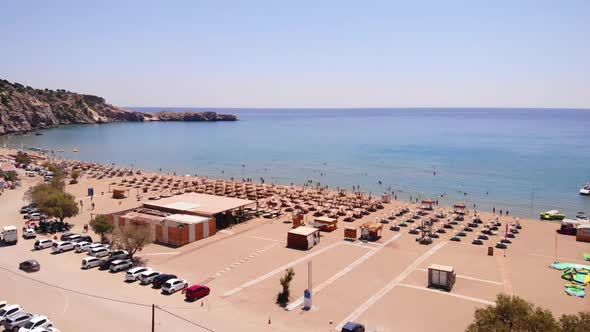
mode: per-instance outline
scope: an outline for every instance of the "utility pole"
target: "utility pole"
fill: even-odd
[[[155,304],[152,304],[152,314],[151,327],[151,331],[154,332],[155,332]]]

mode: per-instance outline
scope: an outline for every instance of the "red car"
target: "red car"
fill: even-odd
[[[191,301],[197,300],[210,294],[210,288],[206,286],[196,285],[194,285],[187,288],[182,291],[185,294],[186,300]]]

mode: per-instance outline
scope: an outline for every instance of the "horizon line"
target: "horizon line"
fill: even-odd
[[[401,106],[393,107],[212,107],[190,106],[122,106],[122,108],[128,109],[137,108],[188,109],[192,109],[205,111],[209,109],[240,110],[248,109],[255,110],[402,110],[412,110],[435,109],[460,109],[483,110],[531,110],[535,109],[542,110],[577,110],[590,111],[590,107],[509,107],[481,106],[435,106],[431,107],[427,106],[399,107]]]

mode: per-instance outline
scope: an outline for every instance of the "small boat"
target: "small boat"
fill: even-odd
[[[75,152],[78,152],[78,149],[75,148],[71,151]]]
[[[540,219],[543,220],[563,220],[565,217],[565,215],[561,213],[557,210],[550,210],[539,214],[541,215],[540,216]]]
[[[578,221],[589,222],[590,220],[588,216],[583,212],[577,212],[576,219],[574,220]]]
[[[580,195],[589,196],[590,196],[590,182],[583,185],[579,192]]]
[[[33,135],[38,136],[44,135],[42,134],[44,133],[37,132]]]

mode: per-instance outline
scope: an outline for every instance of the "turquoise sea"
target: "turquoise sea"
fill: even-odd
[[[55,150],[64,149],[63,157],[138,167],[144,169],[221,178],[264,178],[267,183],[302,184],[309,180],[333,187],[352,189],[353,185],[373,194],[394,190],[399,199],[408,200],[410,196],[433,197],[443,205],[466,200],[470,206],[482,210],[500,209],[509,210],[512,215],[535,216],[541,211],[556,208],[573,217],[577,211],[590,212],[590,198],[577,194],[581,185],[590,180],[590,110],[558,109],[463,109],[216,109],[217,112],[237,114],[241,121],[212,123],[184,122],[152,123],[119,123],[99,125],[75,125],[41,131],[44,136],[26,135],[3,136],[3,140],[11,147],[34,146]],[[141,111],[169,110],[174,108],[133,108]]]

